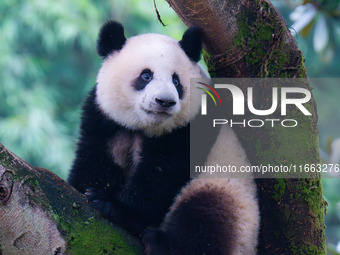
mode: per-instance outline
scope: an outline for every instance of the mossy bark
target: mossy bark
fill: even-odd
[[[90,254],[143,254],[137,241],[130,238],[121,230],[111,225],[100,217],[88,204],[86,198],[67,183],[52,173],[44,169],[33,167],[7,150],[4,146],[0,143],[0,254],[18,255],[37,254]]]
[[[166,0],[188,26],[195,25],[203,28],[205,36],[205,61],[208,67],[211,77],[227,78],[307,78],[303,57],[288,29],[286,23],[268,0]],[[320,178],[310,179],[257,179],[261,211],[261,227],[258,254],[326,254],[325,243],[325,226],[324,221],[325,209]],[[297,128],[239,128],[235,129],[253,165],[267,164],[278,165],[285,165],[294,164],[298,165],[319,163],[317,119],[316,106],[313,97],[306,106],[313,116],[306,116],[294,109],[288,109],[287,116],[298,120],[299,124]],[[272,92],[272,86],[259,85],[255,89],[254,104],[259,109],[269,109],[271,104],[270,96]],[[302,87],[311,90],[309,83],[305,81],[298,84]],[[281,118],[274,114],[266,118]],[[243,118],[251,116],[248,111]],[[243,90],[246,97],[246,85]]]

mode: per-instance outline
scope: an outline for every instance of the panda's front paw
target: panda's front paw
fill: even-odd
[[[101,190],[93,188],[88,188],[86,191],[85,195],[86,195],[88,200],[92,207],[94,207],[102,216],[107,217],[111,217],[112,211],[114,210],[114,206],[111,199],[108,196],[104,190]]]
[[[167,240],[165,233],[160,230],[156,229],[147,229],[144,234],[142,240],[145,247],[145,253],[148,255],[170,255],[170,253]]]

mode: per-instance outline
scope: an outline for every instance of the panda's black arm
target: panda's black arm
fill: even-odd
[[[92,188],[105,189],[103,188],[109,187],[111,192],[118,189],[122,182],[120,170],[118,166],[114,164],[112,160],[106,155],[106,150],[105,145],[98,141],[87,140],[86,144],[79,145],[79,146],[76,152],[76,158],[74,162],[68,178],[68,182],[74,187],[82,193],[85,193],[87,189]]]
[[[189,126],[173,133],[168,137],[165,136],[158,139],[149,140],[144,142],[143,159],[138,166],[131,178],[120,193],[118,199],[124,202],[121,206],[125,208],[120,211],[127,210],[133,214],[125,213],[119,217],[124,218],[122,221],[127,229],[135,227],[139,231],[151,226],[156,227],[163,221],[164,217],[180,190],[190,179],[189,163],[189,138],[188,134]],[[127,205],[131,205],[130,209]]]
[[[104,190],[90,189],[86,192],[88,199],[94,208],[98,210],[102,216],[113,222],[131,234],[137,237],[141,237],[147,227],[151,225],[154,220],[148,215],[143,214],[133,207],[126,204],[117,199],[111,195],[112,193]]]
[[[142,215],[147,215],[152,219],[152,223],[156,225],[161,222],[174,200],[174,199],[181,189],[190,180],[189,163],[186,162],[173,155],[155,162],[141,164],[140,167],[141,171],[137,171],[130,181],[120,193],[120,199],[128,204],[133,204]]]
[[[86,194],[90,202],[100,213],[104,217],[115,223],[133,235],[139,237],[143,234],[146,228],[151,227],[159,227],[159,226],[172,203],[176,195],[189,179],[188,167],[185,172],[179,165],[184,166],[185,162],[178,159],[177,155],[172,157],[158,161],[151,164],[147,160],[138,167],[144,169],[140,171],[137,170],[134,176],[120,193],[120,198],[115,197],[116,192],[113,192],[109,189],[97,189],[93,188],[88,190]],[[173,173],[175,169],[180,170],[182,174]],[[155,175],[150,178],[150,174]]]
[[[110,186],[112,187],[119,183],[120,173],[119,167],[114,163],[109,155],[107,145],[109,140],[117,131],[119,127],[115,122],[111,121],[103,115],[95,101],[96,95],[96,86],[90,92],[82,108],[82,116],[80,128],[80,135],[78,143],[74,162],[68,178],[68,182],[82,193],[85,193],[86,189],[93,187],[100,188],[98,187]]]
[[[149,226],[158,227],[173,202],[175,197],[190,178],[189,169],[189,126],[173,133],[170,137],[165,136],[157,139],[144,140],[143,152],[141,156],[143,159],[134,171],[134,173],[117,196],[108,189],[104,190],[92,189],[87,192],[87,196],[95,208],[105,217],[114,222],[135,236],[139,236]]]

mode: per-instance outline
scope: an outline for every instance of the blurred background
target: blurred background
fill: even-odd
[[[96,53],[96,39],[99,27],[108,19],[113,18],[123,23],[127,36],[148,32],[164,33],[179,40],[186,27],[164,0],[157,0],[157,7],[163,21],[168,26],[164,27],[158,22],[153,0],[109,0],[105,1],[91,0],[56,1],[38,0],[0,0],[0,142],[16,154],[31,164],[49,169],[65,179],[72,162],[78,134],[81,104],[90,89],[94,86],[101,59]],[[304,53],[309,76],[315,78],[340,78],[340,0],[272,0],[274,4],[283,16],[295,37],[299,47]],[[340,83],[329,84],[316,84],[313,91],[318,107],[320,139],[320,154],[324,162],[340,163]],[[340,254],[340,178],[323,178],[325,197],[329,205],[326,219],[329,254]]]

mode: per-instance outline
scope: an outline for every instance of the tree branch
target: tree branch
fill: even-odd
[[[101,218],[88,204],[86,198],[67,183],[52,173],[44,169],[33,167],[7,150],[4,146],[0,143],[0,254],[118,254],[142,254],[139,243],[120,230]]]

